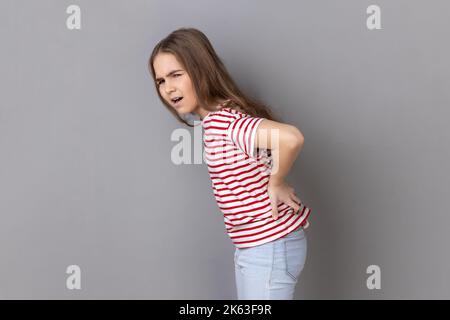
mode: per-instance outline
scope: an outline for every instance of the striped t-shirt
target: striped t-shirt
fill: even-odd
[[[295,210],[284,203],[278,204],[278,220],[273,220],[272,209],[267,191],[272,165],[272,157],[269,150],[265,149],[254,148],[254,141],[257,127],[264,118],[254,117],[231,108],[225,107],[221,105],[221,109],[208,113],[201,122],[204,131],[203,133],[204,159],[207,164],[209,174],[211,178],[213,192],[218,205],[223,214],[226,230],[234,245],[238,248],[243,248],[257,246],[281,238],[300,227],[307,228],[309,224],[307,219],[311,211],[302,201],[300,204],[300,209],[297,214],[293,212]]]

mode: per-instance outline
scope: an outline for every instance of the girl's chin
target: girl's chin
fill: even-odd
[[[181,114],[182,113],[186,113],[186,111],[182,111],[185,109],[185,106],[181,105],[177,106],[173,106],[177,112]]]
[[[185,110],[189,110],[183,107],[178,107],[180,108],[176,108],[176,112],[177,110],[178,114],[182,115],[186,115],[191,113]]]

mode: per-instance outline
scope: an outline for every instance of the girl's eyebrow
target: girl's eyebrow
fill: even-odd
[[[171,75],[176,72],[180,71],[184,71],[180,69],[178,70],[174,70],[168,73],[166,76],[167,77]],[[161,78],[156,78],[156,81],[163,79]]]

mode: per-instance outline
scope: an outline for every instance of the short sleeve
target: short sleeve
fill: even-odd
[[[256,159],[255,148],[255,141],[257,129],[259,125],[265,118],[255,117],[249,116],[245,116],[232,121],[229,125],[227,131],[227,135],[230,140],[243,152],[250,157]]]

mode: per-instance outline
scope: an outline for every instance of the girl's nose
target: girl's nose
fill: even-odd
[[[170,95],[175,89],[171,87],[166,86],[166,94],[170,96]]]

